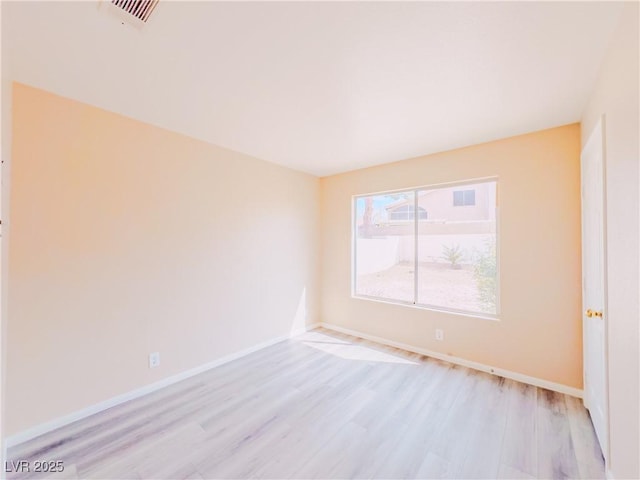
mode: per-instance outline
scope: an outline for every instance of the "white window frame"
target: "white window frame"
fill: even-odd
[[[389,190],[352,195],[351,200],[352,217],[351,222],[352,239],[351,264],[351,298],[403,306],[438,312],[448,313],[462,316],[490,320],[499,320],[501,311],[500,258],[500,221],[499,198],[499,182],[497,176],[492,176],[453,182],[425,185],[403,189]],[[414,200],[414,213],[418,203],[418,191],[431,189],[463,187],[470,185],[491,182],[495,182],[496,194],[495,219],[496,253],[496,310],[495,314],[417,303],[418,293],[418,275],[414,273],[414,301],[410,302],[402,300],[371,296],[357,293],[357,268],[356,264],[357,256],[357,210],[356,206],[358,199],[372,196],[392,194],[404,194],[413,192]],[[418,233],[419,219],[414,217],[414,272],[417,271],[418,259]]]

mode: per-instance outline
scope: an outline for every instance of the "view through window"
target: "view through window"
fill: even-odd
[[[492,180],[441,187],[426,187],[412,190],[355,197],[354,294],[360,296],[455,311],[494,315],[498,314],[497,223],[496,216],[497,182]]]

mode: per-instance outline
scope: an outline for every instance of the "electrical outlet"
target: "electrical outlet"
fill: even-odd
[[[160,353],[158,352],[154,352],[150,354],[149,355],[149,368],[154,368],[159,366],[160,364]]]
[[[435,336],[436,340],[441,341],[445,340],[444,339],[444,334],[442,329],[436,329],[435,332]]]

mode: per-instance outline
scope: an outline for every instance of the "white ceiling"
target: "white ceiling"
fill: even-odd
[[[254,156],[320,176],[450,149],[578,121],[594,83],[604,52],[623,5],[611,2],[527,3],[410,3],[398,2],[372,3],[173,2],[162,0],[142,31],[122,23],[95,2],[2,2],[2,56],[3,76]]]

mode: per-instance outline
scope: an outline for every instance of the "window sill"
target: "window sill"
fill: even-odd
[[[464,311],[420,304],[415,304],[411,302],[406,302],[398,300],[391,300],[363,295],[352,294],[351,296],[353,299],[369,301],[404,307],[441,313],[483,320],[496,321],[496,322],[500,321],[498,314],[494,315],[485,313]]]

